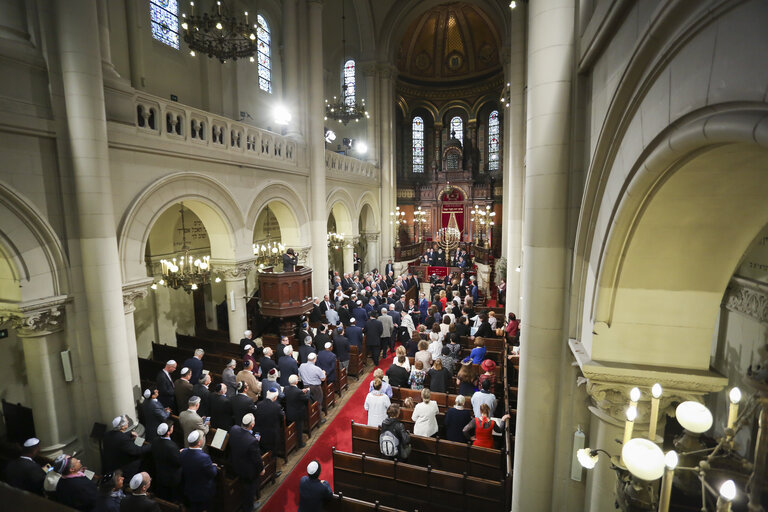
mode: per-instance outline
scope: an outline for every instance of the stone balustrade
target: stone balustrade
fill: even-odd
[[[325,154],[326,168],[327,175],[332,178],[346,179],[355,178],[366,181],[373,180],[378,184],[379,176],[379,168],[371,163],[330,151],[326,150]]]

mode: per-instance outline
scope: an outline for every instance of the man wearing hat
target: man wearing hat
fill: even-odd
[[[40,441],[36,438],[31,438],[24,441],[20,457],[12,460],[6,465],[4,473],[4,480],[11,486],[39,495],[43,495],[43,484],[45,479],[46,473],[38,463],[34,461],[34,457],[38,455],[40,447]]]
[[[98,497],[98,488],[96,483],[86,477],[84,473],[85,468],[79,459],[65,455],[61,455],[54,461],[54,470],[61,475],[56,486],[55,499],[62,504],[83,512],[87,512],[92,510]]]
[[[254,414],[256,411],[256,407],[253,400],[248,394],[249,390],[247,382],[242,381],[238,382],[237,393],[231,400],[233,415],[233,424],[236,425],[240,424],[243,416],[249,413]]]
[[[345,329],[344,325],[339,325],[333,332],[333,345],[335,353],[339,361],[341,368],[348,369],[350,357],[350,343],[347,337],[344,336]]]
[[[271,391],[275,391],[279,394],[281,399],[283,398],[282,393],[282,388],[277,381],[279,375],[279,371],[275,368],[273,368],[266,374],[266,379],[262,381],[262,389],[261,393],[260,400],[265,400],[267,392]]]
[[[317,358],[316,354],[312,353],[308,355],[307,362],[303,364],[299,367],[299,374],[305,386],[309,387],[312,400],[321,404],[323,403],[322,381],[326,379],[326,373],[315,364]]]
[[[343,325],[348,326],[351,318],[352,318],[352,314],[350,310],[347,302],[343,302],[340,307],[338,311],[339,319]]]
[[[262,461],[262,454],[259,444],[259,436],[254,434],[255,419],[253,414],[248,413],[242,419],[241,425],[233,426],[229,432],[230,462],[234,472],[243,481],[243,503],[242,510],[248,512],[259,507],[260,503],[253,501],[259,496],[259,477],[263,476],[265,472]]]
[[[219,429],[229,430],[233,424],[232,416],[233,412],[231,401],[228,396],[229,390],[226,384],[221,383],[214,386],[213,391],[210,396],[210,413],[211,421],[210,425],[214,428]]]
[[[307,475],[302,477],[300,481],[299,492],[299,503],[298,512],[322,512],[324,503],[333,497],[333,492],[327,481],[319,479],[321,468],[319,461],[315,460],[308,464],[307,469]]]
[[[480,406],[485,403],[490,407],[491,415],[495,411],[497,400],[495,396],[491,391],[491,381],[486,379],[482,381],[481,389],[473,394],[471,398],[471,402],[473,409],[476,418],[481,418]]]
[[[193,389],[193,384],[190,382],[192,374],[191,370],[186,367],[182,368],[180,378],[175,381],[174,390],[177,410],[180,412],[184,410],[190,397],[194,394]]]
[[[299,352],[298,363],[301,364],[306,363],[308,355],[311,353],[315,353],[317,352],[313,345],[313,341],[310,336],[306,336],[303,341],[305,341],[303,345],[299,347],[298,352]]]
[[[358,325],[356,319],[352,318],[349,326],[345,328],[345,335],[351,345],[357,346],[358,348],[362,348],[363,338],[363,332],[362,328],[364,324],[362,325]]]
[[[205,432],[194,430],[186,436],[185,443],[189,447],[181,451],[180,458],[184,496],[189,500],[191,507],[191,512],[203,512],[211,509],[211,505],[216,495],[216,487],[215,478],[218,473],[218,467],[212,461],[209,455],[202,451],[205,441]]]
[[[155,468],[155,475],[156,479],[155,488],[155,493],[158,497],[170,501],[176,501],[180,498],[181,471],[179,447],[171,438],[174,428],[173,423],[161,423],[157,428],[156,433],[159,437],[152,443],[151,447]]]
[[[152,386],[144,391],[144,401],[142,405],[144,419],[144,423],[146,430],[146,439],[150,442],[156,438],[156,431],[159,424],[167,420],[170,415],[170,408],[162,405],[158,399],[159,392],[156,386]]]
[[[185,437],[194,431],[201,431],[206,435],[209,431],[208,418],[202,418],[198,413],[201,401],[200,397],[195,396],[191,396],[188,401],[188,408],[179,414],[179,422],[182,428],[183,433]]]
[[[317,334],[314,339],[314,345],[318,353],[324,349],[325,343],[329,342],[330,338],[327,333],[327,325],[324,324],[320,326]]]
[[[262,386],[261,382],[257,380],[251,370],[251,361],[247,360],[243,362],[244,368],[236,376],[236,383],[245,382],[248,386],[247,394],[255,404],[260,398]]]
[[[222,373],[222,382],[226,385],[227,391],[227,396],[231,397],[235,395],[237,382],[236,377],[234,370],[236,366],[236,361],[232,358],[227,364]]]
[[[278,365],[279,377],[278,381],[281,386],[287,386],[289,376],[293,374],[298,374],[298,362],[292,357],[293,351],[292,346],[288,345],[283,347],[283,353],[278,361]]]
[[[387,351],[392,345],[392,336],[395,331],[395,325],[392,316],[388,315],[386,306],[380,309],[380,313],[379,320],[383,327],[381,338],[381,348],[383,352],[383,357],[386,357]]]
[[[261,435],[260,445],[262,452],[272,451],[274,453],[280,438],[280,432],[282,421],[285,415],[281,407],[276,401],[278,397],[278,391],[271,390],[266,393],[265,399],[258,404],[255,416],[255,431]]]
[[[369,318],[369,314],[363,306],[362,300],[358,300],[355,305],[354,309],[352,311],[352,317],[354,317],[358,325],[364,325]]]
[[[379,356],[381,345],[381,338],[383,331],[383,324],[377,317],[376,313],[374,312],[371,317],[366,323],[364,329],[366,337],[366,346],[375,366],[378,366],[379,360]]]
[[[120,468],[126,478],[130,478],[139,471],[142,455],[150,451],[150,444],[145,444],[139,448],[134,441],[137,436],[136,432],[126,432],[130,425],[126,416],[118,416],[111,421],[113,429],[105,433],[102,443],[102,472],[112,472]]]
[[[147,496],[147,492],[151,484],[152,479],[148,473],[144,472],[135,474],[128,484],[133,492],[121,501],[120,508],[120,512],[160,512],[160,508],[158,504]]]
[[[336,382],[337,377],[336,370],[337,357],[333,352],[333,345],[331,341],[325,343],[324,350],[317,354],[317,358],[316,362],[317,366],[325,372],[326,378],[326,382],[330,385]]]
[[[285,409],[287,423],[295,422],[296,426],[296,433],[298,437],[299,444],[299,448],[304,447],[303,436],[303,429],[305,420],[307,413],[307,405],[309,401],[309,388],[299,389],[297,386],[299,379],[298,375],[291,375],[288,380],[289,384],[284,390],[286,406]]]
[[[158,399],[163,406],[163,407],[172,408],[175,404],[175,390],[173,377],[170,375],[177,369],[177,364],[175,360],[169,360],[163,369],[159,371],[156,379],[156,383],[159,392]]]

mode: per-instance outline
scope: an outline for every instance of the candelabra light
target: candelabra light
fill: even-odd
[[[285,246],[277,240],[271,240],[269,239],[252,243],[253,253],[256,258],[255,263],[260,268],[271,266],[276,267],[282,262],[282,256],[285,250]]]
[[[414,228],[416,241],[419,242],[423,241],[427,220],[427,213],[420,205],[415,212],[414,210]]]
[[[401,210],[399,206],[396,206],[395,211],[390,211],[390,224],[394,226],[395,246],[399,246],[400,242],[399,237],[400,225],[406,225],[405,212]]]
[[[180,206],[182,241],[181,253],[168,259],[161,259],[160,264],[162,277],[151,285],[151,288],[156,290],[158,286],[167,286],[174,289],[182,289],[188,293],[197,289],[210,281],[210,255],[191,254],[191,249],[186,240],[185,209],[182,202]]]
[[[336,250],[341,249],[344,243],[345,238],[344,233],[328,232],[327,237],[328,247]]]
[[[217,58],[223,63],[229,60],[236,60],[240,58],[249,58],[250,62],[255,62],[254,56],[257,52],[258,40],[256,33],[259,29],[257,24],[250,24],[248,12],[244,12],[244,19],[223,14],[221,1],[216,1],[216,8],[209,14],[195,15],[195,2],[190,2],[191,15],[182,14],[181,27],[183,31],[183,38],[190,49],[190,54],[194,57],[197,51],[205,54],[210,58]]]
[[[483,245],[484,241],[490,247],[492,228],[495,224],[495,220],[496,212],[492,211],[490,205],[486,205],[483,209],[480,205],[475,205],[471,211],[473,226],[473,237],[475,245]]]

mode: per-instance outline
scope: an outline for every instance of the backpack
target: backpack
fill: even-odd
[[[385,431],[380,434],[379,443],[380,451],[383,456],[393,458],[397,456],[399,452],[399,439],[390,431]]]

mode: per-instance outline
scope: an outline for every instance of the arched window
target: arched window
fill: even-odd
[[[418,116],[413,118],[412,127],[412,148],[413,170],[414,173],[424,173],[424,122],[422,118]]]
[[[272,94],[271,53],[271,35],[269,25],[260,13],[257,17],[257,48],[259,83],[260,89]]]
[[[179,31],[178,4],[178,0],[150,0],[150,9],[151,27],[153,38],[176,49],[179,49]]]
[[[355,63],[354,60],[347,60],[344,65],[343,75],[344,85],[344,104],[349,107],[354,107],[355,103],[356,95]]]
[[[463,144],[463,122],[460,116],[456,116],[451,119],[450,124],[452,135]]]
[[[488,166],[489,170],[499,170],[499,150],[500,146],[499,137],[499,124],[498,111],[494,110],[489,114],[488,131]]]

